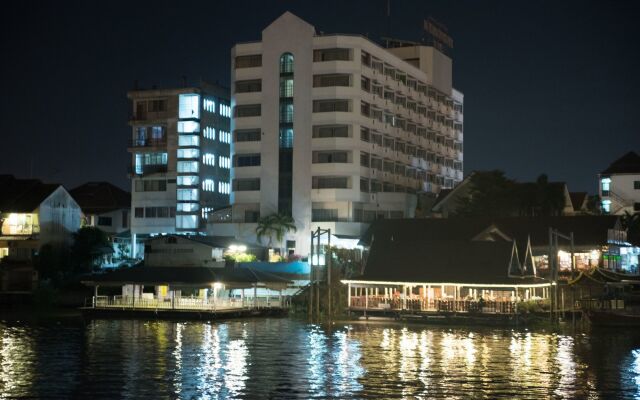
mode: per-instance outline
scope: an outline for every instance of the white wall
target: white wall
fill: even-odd
[[[53,242],[71,242],[73,234],[80,228],[81,216],[81,211],[79,206],[67,191],[61,185],[48,197],[41,203],[38,209],[40,229],[40,246]]]
[[[609,176],[611,180],[609,197],[602,196],[602,189],[601,182],[599,182],[599,191],[602,199],[611,199],[611,213],[619,215],[623,215],[626,211],[632,213],[634,212],[634,203],[640,203],[640,189],[634,189],[634,181],[640,181],[640,174],[615,174]]]
[[[224,261],[220,258],[214,259],[212,255],[213,246],[174,236],[163,236],[145,241],[145,265],[154,267],[173,266],[181,266],[188,267],[195,266],[224,267]],[[220,249],[215,252],[220,254],[225,249]],[[175,239],[175,243],[170,242]]]

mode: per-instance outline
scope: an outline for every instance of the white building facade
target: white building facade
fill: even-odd
[[[227,89],[204,83],[196,87],[162,90],[138,90],[127,93],[132,103],[133,116],[130,122],[132,133],[129,149],[132,159],[130,171],[131,181],[131,221],[132,241],[134,244],[136,235],[170,233],[200,234],[206,231],[206,215],[214,209],[229,204],[230,180],[230,144],[231,140],[230,121],[231,112]]]
[[[463,95],[451,87],[451,59],[432,47],[415,46],[386,49],[363,37],[355,35],[317,35],[314,27],[287,11],[262,32],[262,41],[238,44],[232,50],[232,163],[232,211],[226,224],[211,223],[213,234],[233,234],[250,242],[258,218],[275,213],[292,215],[298,232],[288,232],[285,248],[304,256],[309,252],[310,231],[317,228],[330,229],[335,238],[358,238],[371,221],[380,218],[409,218],[414,216],[417,192],[437,192],[442,188],[450,188],[462,180],[462,115]]]
[[[640,155],[634,152],[630,152],[615,161],[605,170],[599,174],[599,194],[601,201],[602,211],[607,214],[624,215],[626,212],[632,214],[640,211]]]

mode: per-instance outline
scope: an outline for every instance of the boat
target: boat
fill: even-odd
[[[636,327],[640,326],[640,314],[634,313],[611,311],[606,311],[588,310],[586,313],[592,326],[615,327]]]

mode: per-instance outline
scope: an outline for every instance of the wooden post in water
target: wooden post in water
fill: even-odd
[[[314,254],[314,240],[313,242],[314,235],[312,230],[311,232],[311,236],[310,259],[310,266],[309,281],[308,300],[309,298],[308,305],[308,315],[309,319],[313,319],[313,306],[314,272],[313,256]]]
[[[320,316],[320,283],[319,279],[317,279],[316,286],[316,316],[319,320]],[[318,268],[320,265],[320,227],[318,227],[317,230],[317,251],[316,249],[317,256],[317,260]],[[325,259],[325,263],[326,265],[326,261]]]
[[[574,243],[574,233],[570,231],[571,260],[571,280],[573,281],[575,278],[575,266]],[[572,285],[570,288],[571,292],[571,304],[572,322],[572,326],[574,330],[576,323],[575,314],[575,289]]]
[[[331,281],[331,269],[332,265],[331,254],[331,231],[329,228],[327,231],[328,239],[328,243],[325,254],[325,262],[327,270],[327,316],[330,322],[331,321],[332,313]]]

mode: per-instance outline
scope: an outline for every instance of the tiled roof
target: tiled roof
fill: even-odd
[[[476,284],[513,284],[544,283],[542,279],[526,278],[509,278],[509,272],[512,262],[518,263],[518,259],[512,259],[513,249],[513,243],[509,242],[435,241],[426,242],[394,241],[383,245],[374,244],[369,255],[364,273],[359,279],[370,281],[443,283]]]
[[[11,212],[21,213],[34,211],[49,196],[61,185],[57,184],[46,184],[36,179],[17,179],[11,175],[0,175],[0,212],[4,213]]]
[[[577,211],[581,210],[581,209],[585,202],[587,198],[588,194],[587,192],[570,192],[570,197],[574,210]]]
[[[631,151],[626,154],[609,165],[609,167],[600,173],[605,175],[612,174],[640,173],[640,155],[632,151]]]
[[[377,242],[408,241],[414,242],[445,241],[470,241],[483,233],[488,233],[495,227],[510,240],[515,239],[518,245],[524,245],[530,236],[532,246],[541,246],[548,245],[548,232],[549,228],[557,229],[561,232],[567,234],[574,232],[575,245],[602,245],[607,243],[607,237],[608,229],[616,228],[620,218],[616,216],[589,216],[517,217],[482,217],[464,218],[460,217],[444,218],[409,219],[391,219],[374,221],[361,239],[362,244],[371,245]]]
[[[80,206],[84,213],[89,214],[98,214],[112,211],[120,209],[129,209],[131,206],[131,197],[130,193],[108,182],[89,182],[71,190],[70,194]]]

